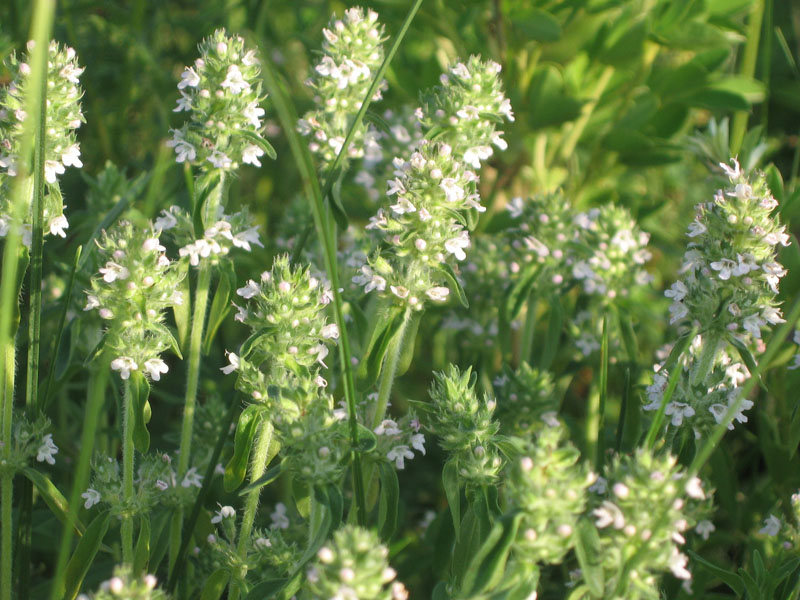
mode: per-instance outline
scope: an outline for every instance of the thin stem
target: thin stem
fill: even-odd
[[[123,496],[125,511],[121,527],[122,547],[122,562],[127,565],[132,566],[134,557],[133,544],[133,521],[132,508],[134,492],[133,478],[134,474],[134,456],[133,423],[134,417],[129,380],[124,380],[123,409]]]
[[[31,158],[40,122],[44,117],[42,111],[44,88],[42,82],[46,78],[48,45],[55,9],[55,0],[37,0],[34,7],[30,36],[36,43],[32,52],[31,69],[32,75],[29,79],[25,109],[29,117],[24,122],[20,145],[18,172],[12,183],[10,210],[10,227],[4,245],[0,283],[0,351],[3,355],[3,368],[0,372],[0,387],[3,391],[2,404],[2,461],[7,462],[11,455],[12,443],[12,416],[14,384],[16,315],[18,284],[19,253],[21,240],[21,227],[30,202],[32,178]],[[0,600],[11,600],[12,588],[12,567],[13,563],[12,530],[13,474],[4,470],[0,489]]]
[[[241,561],[242,567],[241,580],[245,579],[246,573],[245,561],[247,554],[248,546],[258,507],[261,488],[259,487],[250,491],[247,496],[244,514],[237,544],[237,553]],[[272,439],[273,427],[270,419],[264,419],[260,425],[257,441],[253,453],[250,470],[250,483],[255,482],[264,474],[269,457],[269,450]],[[238,600],[241,590],[240,585],[232,584],[230,591],[229,600]]]
[[[760,43],[760,37],[765,5],[764,0],[757,0],[752,4],[749,17],[745,48],[740,73],[743,77],[754,78]],[[734,156],[738,155],[745,135],[750,111],[737,111],[733,118],[731,134],[731,151]]]
[[[212,267],[208,261],[202,261],[199,267],[194,299],[187,373],[187,378],[177,474],[178,482],[182,479],[188,469],[190,462],[191,446],[202,350],[211,281]],[[171,521],[170,538],[170,570],[174,564],[181,541],[181,531],[183,519],[183,509],[179,508]],[[221,203],[224,192],[225,176],[223,171],[215,188],[209,196],[205,214],[213,219]]]
[[[97,365],[90,368],[87,389],[87,400],[78,460],[74,472],[73,486],[70,494],[69,507],[69,514],[62,533],[54,578],[50,596],[51,600],[56,600],[63,595],[64,576],[72,540],[74,535],[74,526],[77,516],[82,491],[86,488],[89,480],[91,458],[93,453],[97,428],[100,414],[105,402],[105,395],[110,372],[107,361],[100,361]]]

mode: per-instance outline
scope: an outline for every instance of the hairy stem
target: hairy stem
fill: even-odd
[[[257,439],[250,467],[250,482],[256,482],[265,472],[269,457],[269,450],[272,439],[273,427],[270,420],[264,419],[260,425]],[[261,488],[257,488],[249,492],[246,499],[245,510],[240,531],[238,535],[237,553],[243,564],[247,554],[248,546],[258,507]],[[230,591],[230,600],[238,600],[241,590],[240,586],[233,584]],[[244,580],[246,573],[245,567],[240,575],[241,579]]]
[[[125,511],[121,527],[122,547],[122,562],[132,567],[134,555],[133,536],[133,524],[132,505],[134,493],[133,479],[134,475],[134,458],[133,421],[134,417],[129,380],[124,380],[123,410],[123,496]]]

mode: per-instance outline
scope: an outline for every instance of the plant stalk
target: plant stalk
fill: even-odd
[[[134,556],[134,544],[133,539],[134,528],[132,510],[134,491],[134,458],[133,423],[134,417],[129,380],[124,380],[123,410],[123,497],[126,511],[124,515],[121,527],[122,549],[122,562],[132,567]]]
[[[264,474],[269,457],[269,450],[272,439],[273,427],[270,420],[264,419],[259,427],[259,431],[250,469],[250,483],[255,482]],[[238,535],[237,552],[243,564],[247,554],[248,546],[258,507],[261,488],[250,490],[247,496],[242,524]],[[242,588],[237,585],[231,585],[229,600],[238,600]],[[242,581],[247,574],[244,566],[241,576]]]
[[[765,8],[765,0],[757,0],[752,4],[748,21],[747,36],[740,72],[743,77],[753,78],[755,74],[761,31]],[[746,132],[750,111],[738,111],[734,114],[731,131],[731,151],[734,156],[738,156]]]

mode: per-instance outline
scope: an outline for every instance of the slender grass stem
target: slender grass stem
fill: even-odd
[[[63,595],[63,590],[65,570],[74,533],[74,525],[77,515],[82,491],[86,488],[89,480],[91,460],[94,448],[100,413],[105,402],[105,396],[110,373],[110,369],[106,360],[101,360],[94,366],[90,367],[87,389],[88,390],[78,459],[75,468],[69,503],[69,514],[62,533],[50,598],[56,600]]]
[[[265,418],[260,425],[250,469],[250,479],[251,483],[256,481],[264,474],[269,457],[269,450],[272,439],[273,429],[272,422]],[[259,499],[261,488],[256,488],[249,492],[246,499],[245,510],[240,531],[238,535],[237,553],[243,565],[247,555],[248,546],[259,503]],[[230,590],[229,600],[238,600],[242,588],[234,583]],[[246,575],[246,570],[240,574],[242,581]]]
[[[134,555],[133,534],[134,529],[132,507],[134,492],[134,458],[133,423],[134,417],[129,379],[124,381],[123,409],[123,496],[126,512],[123,517],[121,528],[122,548],[122,562],[132,567]]]
[[[603,318],[601,352],[601,364],[599,382],[599,396],[597,420],[597,431],[595,461],[597,472],[602,473],[603,471],[605,455],[605,418],[608,388],[609,343],[609,339],[610,335],[608,313],[606,313]]]
[[[0,377],[0,387],[3,391],[2,404],[2,460],[7,462],[11,455],[12,443],[12,412],[14,399],[15,339],[17,309],[19,254],[21,239],[20,225],[30,203],[32,180],[32,152],[35,146],[37,133],[41,128],[44,87],[43,82],[46,78],[48,45],[55,9],[55,0],[37,0],[34,6],[30,38],[36,41],[30,63],[31,71],[25,108],[29,118],[25,120],[21,140],[17,174],[12,184],[9,220],[11,225],[4,245],[0,283],[0,350],[3,356],[3,368]],[[11,600],[12,590],[13,540],[12,530],[13,474],[5,470],[0,485],[0,600]]]

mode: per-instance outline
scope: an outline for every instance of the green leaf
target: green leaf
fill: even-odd
[[[237,284],[236,275],[234,268],[233,261],[229,260],[221,260],[220,264],[218,285],[213,299],[209,314],[208,321],[202,348],[203,354],[206,355],[210,352],[211,345],[218,329],[231,309],[231,299]]]
[[[374,384],[378,377],[382,363],[391,341],[403,323],[403,313],[397,308],[393,307],[385,312],[380,311],[369,343],[359,366],[357,374],[361,388],[368,388]]]
[[[751,107],[751,103],[741,94],[727,90],[710,88],[706,88],[689,95],[683,100],[687,105],[717,111],[748,111]]]
[[[232,492],[240,486],[245,477],[251,449],[264,409],[260,404],[251,404],[244,409],[239,417],[235,433],[233,455],[226,466],[224,476],[224,489],[228,492]]]
[[[552,42],[561,38],[562,32],[561,26],[557,19],[550,14],[544,11],[536,9],[524,11],[524,17],[511,20],[512,25],[516,28],[528,38],[532,40],[543,42]]]
[[[747,593],[748,600],[761,600],[763,597],[761,593],[761,589],[757,581],[748,573],[743,568],[739,568],[738,571]]]
[[[342,181],[344,172],[339,170],[334,174],[329,175],[335,177],[331,186],[328,196],[329,201],[328,205],[331,209],[335,221],[338,228],[343,231],[347,229],[349,220],[346,212],[344,208],[341,196],[342,194]]]
[[[451,290],[456,294],[461,305],[465,308],[469,308],[469,304],[464,291],[455,274],[451,265],[445,262],[439,265],[439,270],[445,277]]]
[[[456,542],[459,540],[461,519],[460,509],[461,489],[460,482],[455,461],[449,459],[443,468],[442,477],[445,494],[447,499],[451,514],[456,538]]]
[[[539,362],[539,368],[543,371],[549,369],[560,345],[561,334],[564,312],[558,295],[555,294],[550,297],[549,302],[550,310],[547,333]]]
[[[403,335],[402,346],[395,373],[395,377],[399,377],[406,373],[412,362],[415,351],[415,342],[421,319],[424,311],[414,311],[409,317]]]
[[[211,574],[205,582],[200,596],[200,600],[219,600],[223,593],[228,583],[230,576],[229,571],[224,567],[218,569]]]
[[[744,594],[745,588],[744,582],[740,576],[733,572],[718,566],[705,559],[694,551],[688,550],[687,553],[691,556],[692,560],[700,564],[713,575],[722,581],[736,593],[740,597]]]
[[[729,341],[736,349],[739,355],[742,359],[750,373],[755,373],[758,367],[755,359],[749,349],[738,339],[734,336],[729,336]],[[760,386],[764,391],[768,391],[764,381],[759,374],[758,381]]]
[[[577,559],[582,571],[584,580],[592,596],[596,598],[603,598],[605,585],[602,564],[602,554],[599,536],[593,523],[586,519],[581,519],[578,524],[575,538],[575,547]]]
[[[378,526],[378,531],[381,539],[385,542],[391,539],[395,532],[397,527],[399,496],[399,483],[395,469],[391,463],[381,462],[379,466],[380,482],[381,485],[379,503]]]
[[[491,531],[478,552],[472,560],[467,572],[462,589],[469,597],[474,597],[483,592],[491,590],[499,583],[503,576],[506,562],[523,514],[518,512],[505,516],[494,524]]]
[[[93,562],[109,526],[111,516],[109,512],[102,512],[96,516],[88,526],[84,534],[78,543],[74,552],[68,563],[65,574],[65,587],[63,598],[70,600],[74,600],[80,590],[82,582]]]
[[[277,154],[274,148],[266,139],[251,131],[242,129],[237,132],[242,136],[247,139],[264,150],[266,154],[270,159],[274,160],[277,158]]]
[[[502,308],[504,309],[506,322],[510,323],[518,317],[520,312],[528,297],[533,286],[542,271],[537,263],[526,265],[517,278],[511,285]]]
[[[26,467],[22,469],[22,474],[31,481],[38,491],[40,495],[52,512],[58,519],[61,523],[66,524],[69,519],[69,507],[68,502],[51,480],[40,472],[30,467]],[[78,536],[83,535],[85,528],[76,515],[75,517],[74,527]]]
[[[344,499],[340,488],[337,484],[331,483],[325,487],[325,496],[327,500],[327,506],[331,516],[330,530],[332,531],[338,528],[342,521],[344,506]]]
[[[358,430],[358,449],[360,453],[367,454],[373,451],[377,446],[378,441],[377,436],[373,431],[359,422],[357,426]]]
[[[77,344],[72,344],[73,330],[80,327],[81,319],[72,319],[65,327],[62,334],[59,345],[56,351],[54,377],[58,381],[64,376],[68,369],[72,365],[74,352]]]
[[[179,261],[175,266],[183,275],[178,285],[177,289],[181,294],[184,301],[180,304],[173,304],[172,308],[177,328],[179,345],[182,351],[186,351],[188,347],[191,322],[191,303],[192,299],[188,274],[189,270],[189,265],[188,261]]]
[[[444,581],[440,581],[435,587],[433,591],[431,596],[432,600],[450,600],[450,596],[447,592],[447,583]]]
[[[245,600],[266,600],[277,597],[275,596],[284,589],[289,581],[288,578],[281,578],[277,579],[272,579],[264,580],[253,586],[245,598]]]
[[[136,545],[134,556],[133,574],[136,576],[143,573],[147,570],[150,552],[151,534],[151,525],[149,517],[145,514],[140,514],[140,525],[139,536]]]
[[[137,450],[142,453],[146,453],[149,447],[150,441],[150,437],[146,424],[149,420],[148,412],[149,408],[148,400],[150,391],[150,386],[143,374],[137,371],[132,371],[129,380],[130,392],[130,398],[134,419],[133,435],[134,445]]]

